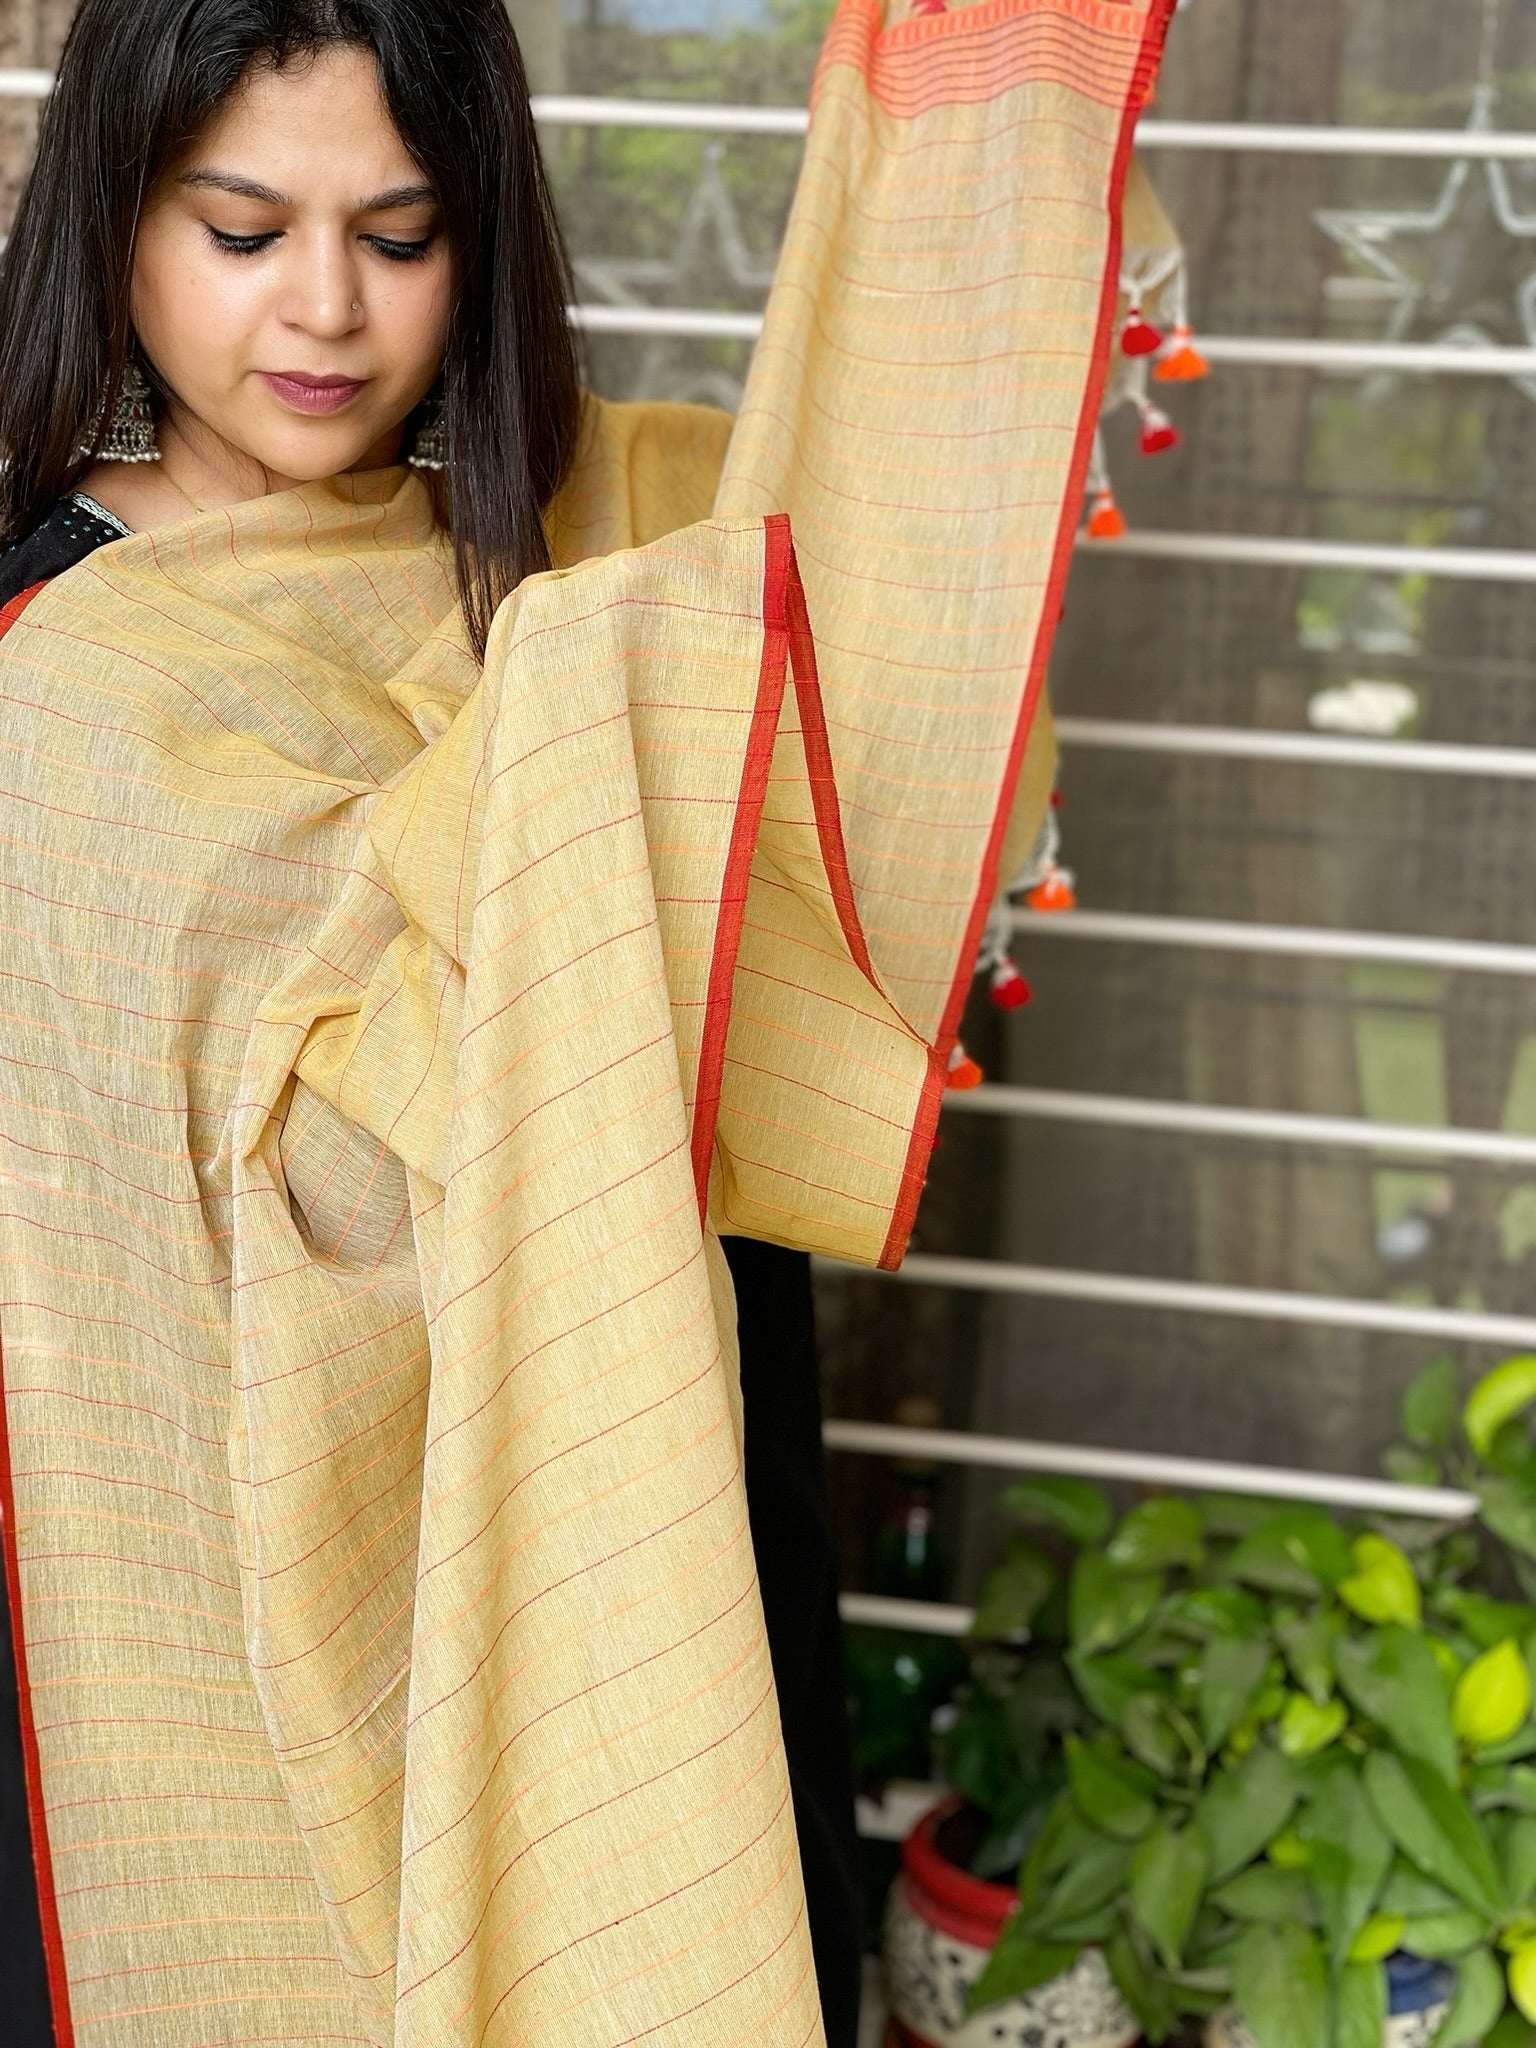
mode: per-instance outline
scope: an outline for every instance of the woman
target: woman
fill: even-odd
[[[0,424],[9,597],[0,684],[5,1117],[0,1132],[7,1559],[41,1921],[57,2035],[111,2041],[802,2041],[820,2037],[781,1740],[744,1510],[733,1304],[717,1232],[894,1264],[908,1233],[968,969],[1031,729],[1114,300],[1113,204],[1165,11],[1128,5],[1036,38],[1031,0],[889,31],[852,0],[835,23],[786,266],[732,448],[712,414],[580,404],[561,309],[564,277],[512,39],[497,0],[85,0],[0,282]],[[783,1366],[748,1299],[749,1460],[774,1444]],[[815,1455],[804,1316],[787,1301],[801,1417],[785,1469],[803,1489]],[[807,1641],[825,1629],[825,1587],[796,1592],[770,1542],[763,1582]],[[786,1735],[816,1769],[814,1688],[778,1653]],[[1011,834],[1032,837],[1050,767],[1040,727]],[[814,1801],[798,1801],[804,1858],[815,1878]],[[857,130],[863,185],[838,217]],[[784,512],[807,546],[809,614]],[[834,671],[818,688],[810,618]],[[975,186],[1000,232],[977,238]]]

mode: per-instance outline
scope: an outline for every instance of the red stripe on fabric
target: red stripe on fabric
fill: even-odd
[[[1135,118],[1156,74],[1162,43],[1176,0],[1152,0],[1136,61],[1131,90],[1122,106],[1117,141],[1106,188],[1109,229],[1093,351],[1067,479],[1061,515],[1019,719],[1011,744],[1000,800],[989,837],[954,984],[942,1018],[937,1047],[946,1069],[973,976],[973,965],[996,886],[1001,849],[1061,607],[1062,594],[1071,563],[1092,442],[1108,370],[1111,333],[1119,296],[1122,197],[1132,149]]]
[[[0,640],[11,626],[15,624],[32,600],[48,586],[45,579],[20,592],[0,609]]]
[[[856,69],[885,113],[907,119],[940,104],[985,104],[1028,82],[1053,83],[1106,107],[1116,108],[1147,47],[1147,22],[1160,12],[1161,0],[1152,0],[1148,11],[1111,0],[989,0],[987,4],[907,19],[882,28],[878,0],[844,0],[829,30],[817,68],[811,99],[814,108],[827,73],[838,64]]]
[[[16,1517],[5,1394],[3,1350],[0,1346],[0,1538],[3,1542],[5,1595],[8,1605],[17,1688],[27,1810],[56,2048],[75,2048],[64,1954],[42,1792],[40,1759],[28,1672],[16,1534]],[[0,612],[0,632],[13,621],[7,617],[11,606]]]
[[[787,616],[790,658],[815,817],[822,856],[841,929],[854,962],[872,984],[878,985],[858,916],[845,845],[836,784],[805,591],[790,538],[787,593]]]
[[[764,519],[763,642],[756,697],[749,731],[717,918],[696,1076],[691,1153],[700,1217],[704,1217],[715,1141],[732,996],[751,867],[766,793],[786,680],[791,634],[786,606],[793,562],[788,516],[779,512]]]

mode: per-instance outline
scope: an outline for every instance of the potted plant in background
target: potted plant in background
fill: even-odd
[[[1017,1529],[979,1604],[970,1678],[946,1750],[953,1800],[915,1831],[888,1914],[887,1957],[896,2022],[910,2041],[1079,2048],[1202,2025],[1213,2048],[1380,2048],[1529,2042],[1536,2008],[1536,1444],[1529,1425],[1536,1359],[1515,1359],[1484,1375],[1461,1406],[1452,1364],[1438,1360],[1407,1391],[1394,1477],[1468,1487],[1481,1509],[1469,1524],[1341,1517],[1321,1508],[1231,1497],[1144,1499],[1117,1519],[1101,1490],[1075,1479],[1027,1478],[1002,1497]]]

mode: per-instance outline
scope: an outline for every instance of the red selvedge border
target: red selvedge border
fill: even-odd
[[[4,1591],[8,1606],[16,1676],[27,1809],[43,1945],[56,2048],[75,2048],[66,1969],[42,1790],[40,1760],[27,1665],[5,1384],[3,1346],[0,1342],[0,1541],[3,1545]],[[5,617],[11,606],[0,612],[0,633],[14,620]]]
[[[691,1159],[701,1222],[705,1215],[714,1148],[734,983],[750,875],[775,744],[790,655],[789,588],[798,581],[787,514],[775,513],[764,518],[763,640],[757,688],[725,868],[705,1003],[705,1014],[697,1065],[691,1143]]]
[[[48,586],[45,579],[20,592],[0,609],[0,639],[15,624],[30,602]]]

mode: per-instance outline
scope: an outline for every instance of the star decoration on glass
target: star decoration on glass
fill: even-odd
[[[1364,295],[1385,302],[1389,309],[1383,339],[1391,343],[1419,337],[1444,345],[1489,346],[1514,337],[1496,330],[1513,326],[1527,345],[1536,347],[1536,268],[1510,289],[1510,243],[1536,246],[1536,211],[1524,209],[1516,202],[1509,166],[1498,159],[1452,161],[1433,202],[1419,208],[1317,209],[1312,217],[1321,231],[1371,275],[1329,279],[1337,297]],[[1467,132],[1486,132],[1492,127],[1492,86],[1478,85]],[[1511,380],[1536,402],[1536,375],[1520,375]],[[1389,379],[1372,379],[1365,396],[1392,383]]]

